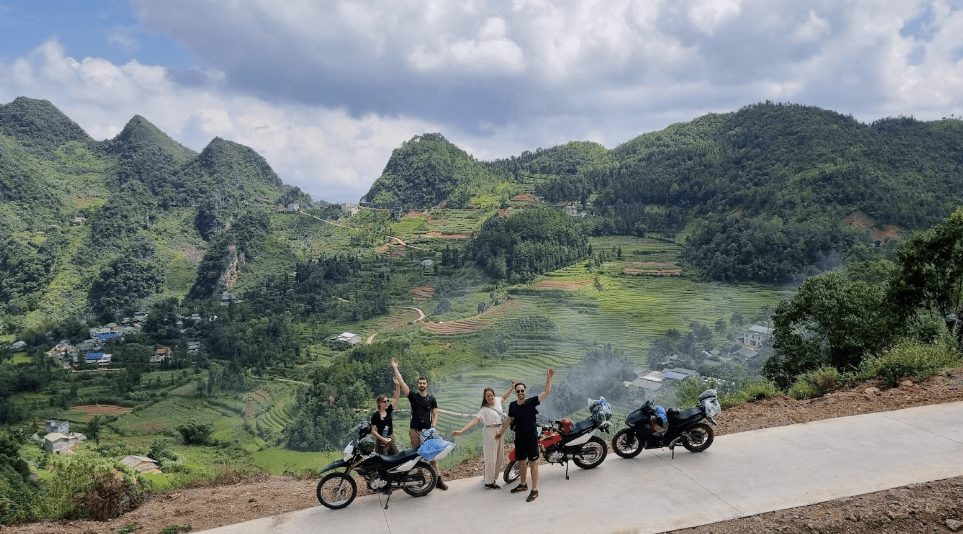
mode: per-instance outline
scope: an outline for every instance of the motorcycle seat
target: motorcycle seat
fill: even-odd
[[[413,457],[418,455],[418,448],[410,448],[393,455],[381,455],[381,458],[387,468],[393,467],[404,463],[412,459]]]
[[[701,419],[704,415],[704,408],[700,406],[689,408],[681,411],[675,410],[667,412],[670,426],[676,426],[681,423],[689,421],[691,419]]]
[[[583,433],[588,430],[596,426],[594,420],[590,418],[585,420],[580,421],[574,424],[571,431],[565,434],[568,435],[577,435]]]

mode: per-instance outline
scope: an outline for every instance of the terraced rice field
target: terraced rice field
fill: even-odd
[[[452,321],[438,322],[428,322],[424,323],[424,328],[436,334],[443,335],[465,334],[466,333],[476,332],[492,324],[500,318],[514,310],[525,305],[515,300],[509,300],[497,306],[490,307],[484,312],[476,316]]]

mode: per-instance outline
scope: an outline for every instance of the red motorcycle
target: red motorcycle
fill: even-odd
[[[603,397],[596,401],[590,400],[591,417],[576,423],[567,418],[539,425],[538,447],[545,461],[551,463],[564,463],[566,467],[565,479],[568,479],[568,461],[570,460],[582,469],[591,469],[601,464],[607,455],[607,447],[606,442],[594,434],[595,430],[602,430],[608,432],[611,425],[611,408]],[[504,470],[503,478],[506,483],[514,482],[520,476],[514,448],[509,455],[509,461]]]

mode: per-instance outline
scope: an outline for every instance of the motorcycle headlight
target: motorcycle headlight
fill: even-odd
[[[353,442],[347,445],[344,450],[344,458],[346,461],[350,459],[351,456],[353,456],[354,450],[354,446]]]

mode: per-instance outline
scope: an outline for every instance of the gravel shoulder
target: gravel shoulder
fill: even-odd
[[[792,533],[858,533],[963,532],[963,476],[775,512],[673,532],[681,534]],[[76,533],[91,534],[115,534],[127,525],[137,525],[137,532],[156,533],[172,525],[191,525],[193,531],[208,529],[315,506],[316,479],[299,479],[261,474],[228,484],[199,486],[151,496],[140,508],[109,522],[74,521],[40,522],[0,527],[2,534]],[[724,410],[716,433],[720,435],[853,415],[896,410],[910,407],[963,401],[963,367],[919,381],[904,381],[898,388],[886,388],[877,380],[842,388],[817,399],[798,400],[787,397],[767,398]],[[444,472],[445,479],[456,479],[483,475],[482,458],[471,458]]]

